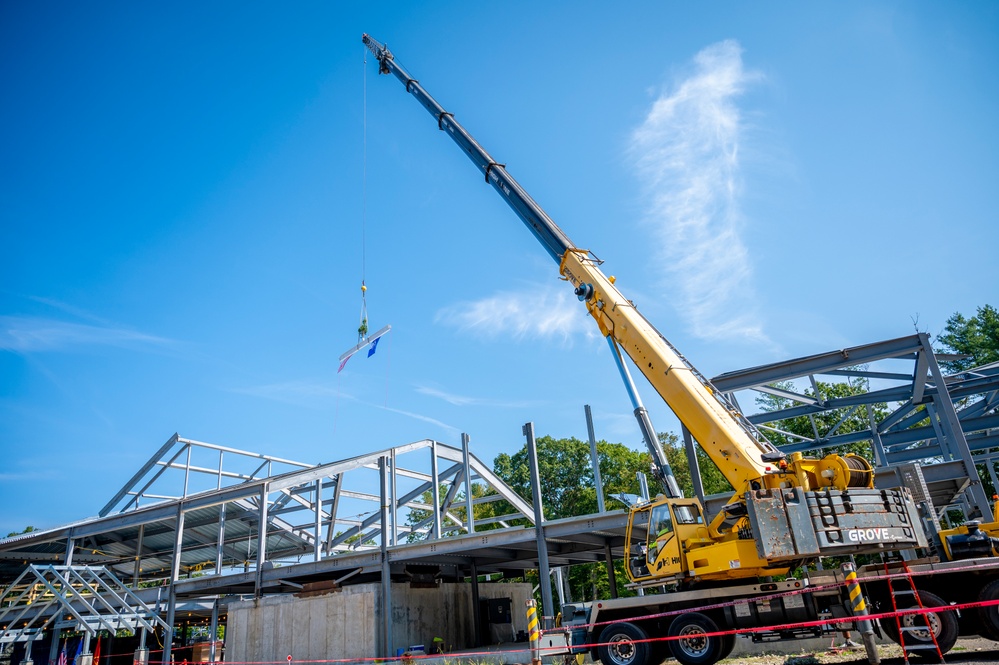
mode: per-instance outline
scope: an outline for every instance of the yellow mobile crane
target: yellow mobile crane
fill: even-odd
[[[362,41],[378,59],[380,73],[394,75],[467,155],[542,244],[606,338],[634,406],[636,416],[664,493],[650,502],[631,507],[628,527],[629,555],[628,574],[634,583],[675,584],[684,588],[702,582],[717,582],[786,573],[790,567],[813,557],[926,547],[926,541],[915,505],[907,490],[874,490],[871,463],[857,455],[829,455],[816,460],[797,453],[786,456],[762,436],[730,402],[726,400],[618,290],[613,276],[605,276],[594,253],[576,246],[527,193],[397,61],[387,47],[365,34]],[[700,500],[682,497],[621,354],[627,355],[735,488],[732,499],[707,523]]]

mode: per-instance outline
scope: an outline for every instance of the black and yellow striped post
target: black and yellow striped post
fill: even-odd
[[[531,654],[532,665],[540,665],[541,661],[540,654],[540,642],[541,636],[539,620],[537,614],[536,601],[532,599],[526,601],[527,609],[527,615],[528,631]]]
[[[845,578],[848,596],[847,607],[855,617],[867,617],[869,613],[863,593],[858,581],[854,563],[846,562],[841,565],[841,571]],[[870,620],[865,618],[860,618],[857,622],[857,628],[861,634],[870,665],[876,665],[880,664],[880,657],[878,653],[872,624]]]

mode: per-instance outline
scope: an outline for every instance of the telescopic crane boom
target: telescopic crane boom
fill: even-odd
[[[722,398],[702,376],[615,286],[615,278],[603,275],[601,261],[588,250],[577,247],[505,169],[396,60],[386,46],[365,34],[362,41],[378,60],[380,73],[394,75],[464,152],[541,243],[607,339],[635,408],[635,413],[666,496],[631,510],[629,539],[647,533],[645,562],[633,561],[628,573],[634,581],[673,579],[717,579],[779,573],[787,568],[783,564],[833,549],[829,554],[889,549],[926,537],[907,530],[916,511],[909,495],[887,498],[873,489],[873,469],[863,457],[831,455],[814,460],[795,453],[788,458],[754,429],[737,409]],[[621,357],[622,350],[630,358],[737,491],[710,525],[705,526],[699,501],[682,498],[657,437]],[[848,503],[863,495],[867,504],[897,502],[897,510],[864,509],[873,516],[859,524],[886,529],[876,546],[865,541],[864,546],[835,547],[837,537],[818,530],[809,514],[817,494],[824,490],[832,511],[854,512],[841,506],[844,497],[832,493],[852,493]],[[780,527],[769,524],[772,513]]]

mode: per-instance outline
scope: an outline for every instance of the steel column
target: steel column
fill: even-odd
[[[433,507],[433,523],[431,535],[433,539],[439,539],[441,535],[440,489],[439,485],[440,481],[437,452],[437,443],[435,439],[431,444],[430,448],[431,452],[431,482],[432,486],[431,491]]]
[[[390,513],[391,527],[391,537],[390,544],[394,546],[398,544],[398,512],[397,475],[396,471],[397,461],[394,447],[390,452],[390,503],[391,509]]]
[[[947,431],[947,438],[964,463],[971,484],[966,491],[980,513],[984,522],[993,522],[992,508],[983,488],[977,469],[951,398],[943,375],[940,369],[926,333],[919,333],[918,335],[926,356],[929,372],[938,389],[933,402],[937,402],[939,413],[942,417],[942,423]]]
[[[314,542],[314,560],[318,562],[322,556],[322,540],[321,536],[322,518],[322,478],[316,480],[315,499],[315,519]]]
[[[545,629],[551,628],[549,621],[554,615],[548,554],[543,525],[544,519],[541,490],[541,484],[536,442],[533,422],[528,422],[523,427],[523,432],[527,440],[533,498],[536,536],[538,551],[540,589],[542,597],[542,606]]]
[[[618,590],[616,580],[616,570],[610,542],[605,542],[604,547],[604,552],[610,590],[611,598],[618,598]]]
[[[210,637],[209,658],[209,662],[214,663],[217,659],[217,640],[218,630],[219,608],[219,599],[217,596],[213,602],[210,629]]]
[[[171,563],[171,571],[166,622],[168,626],[164,631],[163,660],[166,664],[171,662],[172,647],[176,607],[176,599],[175,586],[180,573],[185,515],[182,502],[177,506],[177,512],[174,545]]]
[[[133,573],[133,587],[138,588],[141,570],[141,555],[143,544],[145,524],[140,524],[137,536],[136,552]]]
[[[689,431],[686,427],[681,424],[682,434],[687,459],[694,491],[703,506],[705,499],[705,495],[696,452],[695,444]]]
[[[381,607],[381,630],[382,634],[381,647],[382,656],[387,658],[391,657],[392,635],[391,574],[388,553],[388,532],[387,528],[389,516],[389,473],[387,468],[388,460],[384,455],[379,460],[380,487],[381,547],[381,584],[382,588]]]
[[[462,433],[461,438],[463,465],[464,469],[466,493],[467,529],[470,534],[475,532],[473,509],[472,482],[471,468],[469,458],[469,437],[466,433]]]
[[[591,459],[598,507],[598,512],[602,513],[606,510],[597,448],[590,405],[586,404],[584,410],[591,455]]]
[[[470,566],[471,580],[471,597],[474,638],[473,647],[478,647],[483,644],[480,605],[480,595],[479,590],[477,566],[473,558]]]
[[[872,446],[875,458],[875,463],[876,467],[885,467],[888,465],[887,456],[883,443],[881,439],[874,413],[873,407],[869,404],[867,406],[868,420],[870,427],[872,442]]]
[[[254,594],[255,598],[260,598],[262,594],[264,565],[266,561],[267,551],[268,511],[268,484],[264,483],[260,487],[258,517],[259,521]]]

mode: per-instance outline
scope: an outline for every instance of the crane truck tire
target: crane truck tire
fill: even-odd
[[[923,662],[932,663],[943,662],[939,656],[948,652],[956,643],[959,633],[958,618],[953,610],[933,613],[904,615],[897,618],[904,631],[904,644],[908,657],[915,657]],[[880,623],[883,631],[891,640],[901,645],[898,626],[894,619],[881,619]],[[947,607],[948,603],[934,594],[924,591],[919,591],[919,598],[923,607]],[[916,599],[911,596],[903,596],[898,601],[898,610],[919,607]],[[935,648],[934,637],[939,651]]]
[[[669,641],[670,649],[675,659],[683,665],[711,665],[721,659],[725,641],[722,636],[710,634],[721,632],[718,626],[709,616],[696,612],[691,612],[678,616],[671,624],[668,633],[670,637],[677,638]],[[734,647],[734,638],[732,642]]]
[[[719,660],[722,660],[728,657],[732,652],[736,644],[736,634],[728,634],[721,637],[722,644],[719,656]]]
[[[978,608],[978,613],[981,625],[982,635],[993,641],[999,641],[999,605],[993,605]],[[994,580],[983,588],[978,597],[978,601],[992,601],[999,600],[999,580]]]
[[[648,665],[661,665],[668,658],[672,658],[668,642],[665,640],[656,640],[649,643],[650,647],[650,654],[649,656]]]
[[[599,639],[598,656],[603,665],[649,665],[652,648],[648,634],[641,628],[634,624],[626,622],[619,622],[610,625],[603,630]]]

